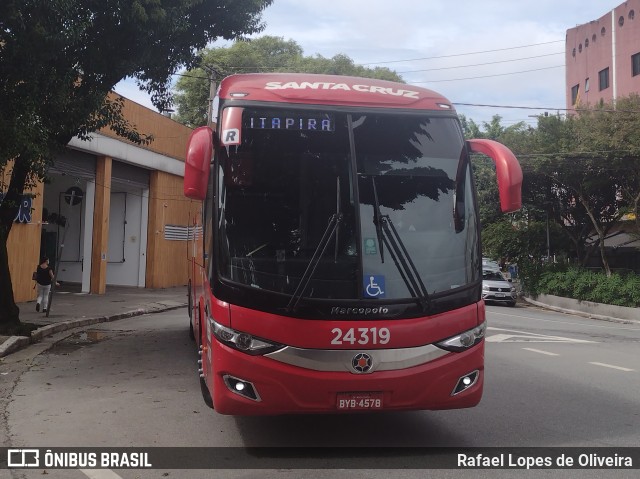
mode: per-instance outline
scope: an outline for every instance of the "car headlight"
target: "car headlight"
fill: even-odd
[[[246,333],[229,328],[218,323],[210,317],[209,319],[214,337],[224,344],[232,348],[250,355],[264,355],[282,348],[281,344],[269,342]]]
[[[482,286],[482,291],[488,291],[490,290],[489,286],[488,286],[484,284]]]
[[[462,352],[476,345],[484,338],[486,330],[486,322],[483,322],[482,324],[460,334],[442,341],[435,343],[436,346],[448,351],[457,352]]]
[[[516,288],[512,286],[511,288],[511,292],[516,292]]]

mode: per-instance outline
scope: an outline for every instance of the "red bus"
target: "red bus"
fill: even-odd
[[[478,211],[469,154],[478,151],[495,160],[502,211],[508,212],[520,209],[522,172],[516,159],[508,148],[491,140],[465,140],[454,108],[446,98],[432,91],[405,84],[354,77],[301,74],[249,74],[230,76],[220,83],[216,102],[217,131],[205,126],[195,130],[190,138],[185,165],[184,192],[201,209],[194,217],[195,238],[189,294],[190,328],[200,350],[199,370],[204,401],[220,413],[238,415],[467,408],[477,405],[482,396],[484,368],[485,305],[481,298],[482,262]]]

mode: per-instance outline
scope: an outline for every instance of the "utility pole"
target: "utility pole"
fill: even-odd
[[[549,213],[547,209],[546,214],[546,227],[547,257],[548,261],[551,262],[550,251],[550,242],[549,219]]]
[[[66,236],[66,234],[69,228],[69,219],[70,215],[68,213],[61,225],[63,228],[62,241],[59,243],[56,255],[56,263],[54,267],[54,275],[48,297],[48,303],[46,313],[46,317],[49,318],[57,283],[57,278]],[[71,208],[75,205],[75,199],[83,200],[83,195],[76,196],[76,190],[72,189],[65,194],[65,198],[68,198],[68,203],[69,205],[68,210],[70,214]]]

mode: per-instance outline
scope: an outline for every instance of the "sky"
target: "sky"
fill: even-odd
[[[337,54],[346,54],[356,63],[370,67],[385,66],[399,73],[405,82],[437,91],[454,103],[457,111],[480,125],[491,120],[494,115],[500,115],[505,127],[520,121],[535,125],[535,116],[546,112],[555,113],[565,108],[565,37],[567,29],[598,19],[620,4],[622,0],[395,0],[276,0],[264,12],[262,18],[266,26],[258,36],[269,35],[295,41],[302,47],[305,56],[321,55],[330,58]],[[148,96],[138,90],[132,81],[123,81],[116,86],[116,91],[129,99],[153,108]],[[219,40],[212,47],[229,45]]]

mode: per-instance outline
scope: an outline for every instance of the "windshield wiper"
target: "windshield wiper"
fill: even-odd
[[[463,231],[465,226],[465,184],[468,159],[468,155],[463,148],[458,164],[455,181],[454,202],[453,216],[454,222],[455,232],[459,233]]]
[[[388,215],[381,216],[384,241],[395,264],[412,297],[416,298],[423,311],[426,312],[430,309],[430,301],[428,292],[416,267],[403,242]]]
[[[374,197],[374,220],[380,250],[381,262],[384,263],[383,244],[387,246],[389,253],[405,284],[412,297],[416,298],[423,311],[427,312],[430,308],[429,294],[415,265],[395,227],[390,219],[389,215],[382,215],[380,209],[375,181],[375,177],[371,177]]]
[[[317,245],[311,258],[288,304],[286,310],[290,313],[294,311],[303,295],[305,290],[310,282],[321,259],[329,243],[334,235],[336,236],[336,244],[335,261],[337,261],[338,246],[337,246],[339,226],[342,220],[343,215],[340,208],[340,197],[339,178],[337,178],[337,201],[336,212],[330,218],[322,237]]]
[[[376,185],[374,176],[371,177],[373,190],[374,200],[374,215],[373,222],[375,226],[378,243],[380,251],[381,262],[384,263],[383,237],[382,228],[382,217],[380,209],[379,204]]]

